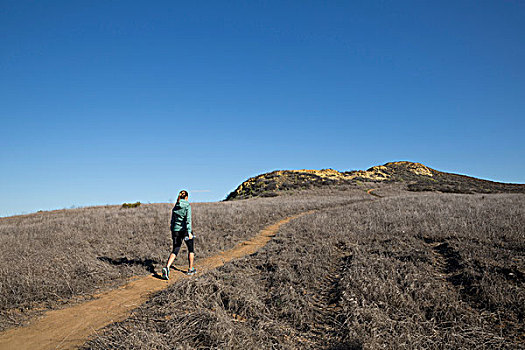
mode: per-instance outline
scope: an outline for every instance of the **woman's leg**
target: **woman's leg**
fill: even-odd
[[[194,262],[194,253],[188,253],[189,269],[191,270],[193,268]]]
[[[170,255],[166,266],[167,266],[168,270],[170,268],[176,258],[177,255],[172,252]]]
[[[173,232],[172,234],[173,244],[173,248],[168,260],[167,263],[166,267],[169,269],[173,263],[177,256],[182,244],[182,237],[180,237],[177,233]]]
[[[186,241],[186,245],[188,249],[188,261],[190,271],[194,266],[194,240],[193,238]]]

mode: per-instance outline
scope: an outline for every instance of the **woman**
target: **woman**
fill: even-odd
[[[191,207],[188,201],[188,191],[182,190],[179,194],[176,204],[172,210],[171,229],[173,244],[173,249],[169,257],[166,267],[162,269],[162,278],[168,280],[169,278],[170,267],[176,258],[182,244],[183,239],[184,240],[188,249],[188,254],[189,268],[186,274],[191,275],[195,274],[196,270],[193,265],[194,261],[194,237],[192,233],[191,222]]]

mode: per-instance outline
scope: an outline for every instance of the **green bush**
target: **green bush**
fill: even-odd
[[[124,203],[122,204],[122,208],[135,208],[140,206],[141,204],[142,203],[138,201],[134,203]]]

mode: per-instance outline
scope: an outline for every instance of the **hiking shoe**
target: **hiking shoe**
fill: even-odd
[[[169,280],[169,269],[165,267],[165,268],[162,269],[162,278],[166,280]]]
[[[196,269],[194,268],[189,269],[186,273],[186,275],[194,275],[196,273]]]

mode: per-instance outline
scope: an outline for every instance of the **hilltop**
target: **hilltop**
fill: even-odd
[[[333,169],[311,170],[306,169],[298,170],[279,170],[259,175],[246,180],[227,196],[226,200],[243,199],[254,197],[269,197],[276,196],[283,191],[306,189],[328,186],[334,186],[338,187],[356,185],[369,182],[401,183],[408,191],[435,191],[451,193],[525,193],[525,184],[512,184],[489,181],[468,176],[444,172],[436,170],[419,163],[404,161],[398,161],[372,167],[367,170],[360,170],[341,172]]]

